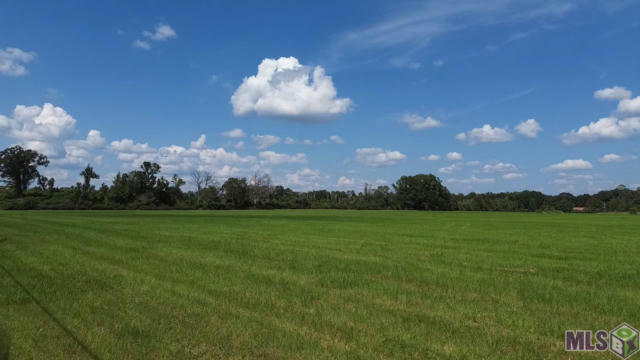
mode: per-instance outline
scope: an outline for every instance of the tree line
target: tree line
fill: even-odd
[[[612,190],[576,196],[569,193],[563,193],[553,196],[534,191],[487,193],[452,194],[434,174],[421,174],[401,177],[391,186],[373,186],[366,184],[361,192],[319,190],[304,192],[297,192],[279,185],[273,185],[269,175],[255,175],[248,179],[231,177],[220,185],[210,172],[194,171],[189,177],[195,189],[186,191],[182,188],[187,182],[175,173],[170,179],[160,175],[161,167],[157,163],[143,162],[138,169],[116,174],[110,186],[103,184],[97,188],[90,182],[101,178],[89,164],[80,173],[82,181],[71,187],[55,187],[55,179],[41,175],[38,169],[50,165],[47,157],[33,150],[13,146],[0,152],[0,209],[89,209],[103,210],[114,209],[363,209],[498,211],[552,211],[571,212],[577,210],[591,212],[627,212],[636,213],[640,205],[640,188],[633,190],[621,185]]]

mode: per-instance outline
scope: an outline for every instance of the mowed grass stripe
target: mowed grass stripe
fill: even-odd
[[[7,242],[0,243],[0,262],[9,268],[40,298],[47,299],[58,316],[103,358],[417,358],[543,358],[566,357],[561,341],[566,328],[600,328],[637,320],[638,277],[634,266],[621,260],[637,253],[631,234],[639,230],[637,219],[628,215],[584,216],[525,214],[322,211],[172,212],[108,212],[32,212],[0,213],[0,228],[6,229]],[[35,326],[32,306],[12,300],[21,296],[13,291],[5,298],[13,315],[0,325],[21,334],[31,334]],[[79,356],[73,344],[47,339],[36,350]],[[13,337],[12,353],[19,357],[33,353],[33,341]]]

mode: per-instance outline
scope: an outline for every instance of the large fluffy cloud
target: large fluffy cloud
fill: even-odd
[[[596,99],[607,100],[619,100],[628,99],[632,97],[632,92],[623,87],[615,86],[611,88],[600,89],[594,92],[594,96]]]
[[[72,168],[84,166],[88,163],[100,163],[102,159],[102,150],[106,143],[99,130],[90,130],[85,139],[72,139],[76,132],[76,119],[65,110],[50,103],[45,103],[42,107],[17,105],[10,117],[0,115],[0,135],[4,135],[15,140],[21,146],[35,150],[47,156],[51,162],[45,176],[55,176],[57,180],[65,180],[69,172],[66,168]]]
[[[43,153],[49,156],[56,156],[62,149],[61,145],[62,141],[72,135],[75,128],[76,120],[61,107],[57,107],[49,103],[45,103],[42,107],[38,106],[29,106],[19,105],[15,107],[11,118],[0,115],[0,134],[19,140],[21,144],[27,147]]]
[[[217,178],[224,178],[242,173],[248,174],[258,160],[253,156],[241,156],[234,152],[228,151],[221,147],[217,148],[208,148],[205,144],[206,137],[203,133],[196,141],[190,142],[191,146],[187,148],[177,145],[164,146],[156,149],[145,143],[137,143],[130,139],[125,139],[111,142],[109,149],[115,153],[118,159],[124,163],[125,167],[136,168],[144,161],[151,161],[156,162],[161,166],[163,173],[169,174],[174,173],[185,175],[194,170],[202,170],[211,172]]]
[[[573,130],[567,133],[563,134],[562,139],[563,143],[570,145],[574,145],[580,143],[607,140],[620,140],[635,136],[640,134],[640,117],[633,117],[621,119],[612,116],[600,119],[596,122],[592,122],[587,125],[581,127],[577,130]]]
[[[230,99],[235,116],[255,115],[280,118],[302,122],[317,122],[328,121],[348,111],[351,107],[352,101],[347,98],[339,98],[331,77],[326,75],[324,69],[318,65],[314,68],[301,65],[296,57],[282,57],[278,59],[264,59],[258,67],[258,74],[246,77]]]
[[[619,102],[617,110],[622,113],[633,115],[640,114],[640,96],[637,97],[632,99],[624,99]]]
[[[302,190],[309,190],[322,188],[326,188],[326,181],[328,178],[328,176],[323,176],[319,170],[315,169],[304,168],[300,170],[290,173],[285,174],[286,181],[287,185],[288,185],[295,189]]]
[[[398,151],[385,150],[380,148],[360,148],[356,150],[356,160],[362,164],[369,166],[375,167],[395,165],[402,161],[406,160],[407,156]]]
[[[503,128],[493,127],[489,124],[485,124],[480,128],[475,128],[470,131],[466,133],[459,133],[455,138],[461,141],[465,141],[473,145],[482,143],[505,142],[511,141],[513,137],[509,131]]]
[[[28,72],[25,65],[33,60],[36,55],[32,52],[26,52],[18,48],[7,48],[3,50],[0,48],[0,74],[12,76],[19,76],[27,74]]]
[[[596,121],[580,127],[562,135],[562,142],[568,145],[573,145],[587,142],[620,140],[640,135],[640,116],[640,97],[631,98],[631,91],[621,87],[616,87],[599,90],[594,93],[594,96],[599,99],[614,100],[619,100],[616,113],[608,117],[602,118]]]
[[[100,131],[96,130],[90,130],[85,140],[66,140],[64,143],[65,157],[56,163],[60,165],[83,165],[93,161],[99,161],[103,156],[93,154],[93,151],[103,148],[105,146],[106,140],[101,135]]]

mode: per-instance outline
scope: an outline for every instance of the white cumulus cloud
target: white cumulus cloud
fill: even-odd
[[[132,47],[141,49],[146,50],[151,50],[151,44],[147,41],[137,39],[132,42]]]
[[[629,161],[634,160],[638,157],[637,156],[633,155],[622,156],[617,154],[611,153],[604,155],[598,159],[599,162],[604,163],[617,163]]]
[[[20,76],[25,75],[29,72],[24,65],[35,59],[36,55],[34,52],[26,52],[18,48],[5,48],[4,50],[0,48],[0,74],[11,76]]]
[[[325,187],[325,181],[323,181],[327,178],[322,176],[320,171],[307,168],[304,168],[293,173],[289,173],[285,174],[287,184],[296,189],[307,190],[316,189]]]
[[[356,160],[362,164],[369,166],[377,167],[384,166],[389,166],[397,164],[402,161],[406,160],[407,156],[398,151],[385,150],[380,148],[357,148],[356,151]]]
[[[597,122],[592,122],[587,125],[581,127],[577,130],[573,130],[562,135],[562,142],[568,145],[572,145],[589,142],[608,140],[620,140],[639,135],[640,133],[640,117],[632,117],[623,119],[619,119],[615,117],[600,118]]]
[[[301,65],[296,57],[283,57],[276,59],[265,58],[258,67],[258,73],[244,79],[231,98],[232,109],[236,116],[256,115],[270,117],[282,118],[293,121],[306,122],[326,122],[348,111],[352,105],[352,101],[347,98],[337,98],[337,93],[331,77],[326,75],[324,70],[321,66],[311,67]]]
[[[76,120],[61,107],[57,107],[50,103],[45,103],[42,107],[38,106],[29,106],[19,105],[15,107],[11,118],[0,115],[0,133],[9,137],[19,140],[21,144],[28,148],[41,152],[49,156],[56,155],[61,149],[61,142],[68,138],[72,135],[75,128]]]
[[[337,144],[344,144],[344,142],[343,138],[337,135],[334,135],[330,136],[329,140]]]
[[[514,172],[518,171],[518,168],[514,164],[499,162],[498,163],[492,164],[485,164],[483,168],[483,172],[487,173],[502,172]]]
[[[559,163],[551,165],[544,170],[551,171],[564,171],[581,170],[585,170],[592,169],[593,165],[590,162],[583,159],[568,159]]]
[[[623,157],[619,155],[611,153],[610,154],[606,154],[599,158],[598,161],[602,163],[622,162],[623,161]]]
[[[164,41],[178,37],[175,31],[172,27],[167,24],[156,24],[154,32],[144,31],[142,35],[153,41]]]
[[[133,41],[132,46],[135,48],[139,48],[145,50],[151,50],[152,47],[151,42],[166,41],[177,37],[177,33],[175,31],[170,25],[166,24],[157,24],[155,27],[153,32],[149,31],[143,31],[142,35],[148,40],[143,40],[137,39]]]
[[[421,159],[423,160],[430,161],[436,161],[440,159],[441,157],[440,155],[432,154],[431,154],[426,157],[422,157]]]
[[[525,174],[520,173],[516,173],[514,172],[512,173],[508,173],[503,175],[503,178],[507,180],[511,180],[521,178],[525,176]]]
[[[429,116],[425,117],[421,117],[420,115],[416,114],[409,113],[404,115],[401,121],[407,124],[411,130],[422,130],[444,126],[441,122]]]
[[[230,138],[242,138],[246,137],[246,136],[245,132],[241,129],[237,128],[230,130],[222,133],[222,136]]]
[[[355,180],[352,178],[348,178],[344,176],[341,176],[338,180],[337,185],[341,187],[351,186],[355,185]]]
[[[455,152],[448,152],[446,156],[447,160],[454,161],[459,161],[463,159],[463,157],[461,153]]]
[[[520,134],[526,137],[531,138],[536,138],[538,133],[543,130],[542,129],[538,122],[534,119],[529,119],[522,122],[517,125],[515,129]]]
[[[251,137],[256,144],[257,149],[261,150],[272,146],[279,143],[281,139],[277,136],[271,135],[252,135],[252,137]]]
[[[206,136],[205,134],[201,134],[199,138],[195,141],[191,141],[190,146],[195,149],[203,149],[205,148]]]
[[[460,163],[456,163],[449,166],[438,169],[438,172],[441,173],[446,174],[450,174],[461,170],[462,169],[462,165]]]
[[[148,153],[155,152],[155,149],[151,147],[146,143],[136,143],[130,139],[125,138],[121,140],[112,141],[110,145],[110,149],[117,152],[130,153]]]
[[[481,178],[477,177],[473,174],[470,178],[462,179],[458,179],[452,178],[447,180],[448,183],[473,184],[483,184],[494,183],[496,179],[492,178]]]
[[[629,114],[633,115],[640,114],[640,96],[637,97],[632,99],[624,99],[619,102],[617,110],[622,113]]]
[[[484,143],[507,142],[512,140],[513,136],[507,130],[503,128],[493,127],[489,124],[485,124],[480,128],[475,128],[470,131],[466,133],[460,133],[455,138],[461,141],[465,141],[472,145],[477,144]]]
[[[628,99],[632,97],[632,92],[623,87],[615,86],[611,88],[600,89],[594,92],[594,96],[596,99],[607,100],[619,100]]]
[[[276,165],[284,163],[306,163],[307,161],[306,154],[300,153],[293,155],[278,153],[271,151],[263,151],[259,153],[259,157],[267,164],[271,164]]]

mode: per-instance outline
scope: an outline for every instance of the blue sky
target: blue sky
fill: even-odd
[[[177,173],[187,178],[194,169],[209,171],[221,182],[227,177],[269,173],[275,182],[299,190],[326,188],[361,190],[364,184],[392,184],[401,174],[434,173],[454,192],[493,192],[533,189],[552,194],[564,191],[588,193],[621,185],[640,187],[640,96],[639,1],[594,1],[446,1],[417,2],[356,1],[298,2],[293,1],[212,3],[134,2],[111,3],[7,1],[0,13],[0,146],[19,144],[44,152],[53,161],[45,172],[62,185],[76,183],[80,170],[89,162],[108,184],[116,172],[130,170],[143,160],[159,161],[167,175]]]

